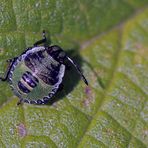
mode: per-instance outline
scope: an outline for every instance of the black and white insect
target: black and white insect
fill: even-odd
[[[40,40],[35,43],[33,47],[28,48],[19,56],[9,60],[10,64],[4,78],[0,77],[1,82],[2,81],[8,81],[15,95],[19,97],[20,99],[18,103],[19,104],[22,102],[33,104],[44,104],[48,103],[49,99],[57,92],[62,81],[65,71],[66,63],[65,61],[67,60],[73,64],[73,65],[81,76],[86,85],[88,85],[88,83],[86,79],[80,69],[74,61],[69,57],[66,54],[62,49],[62,48],[56,45],[50,46],[48,46],[45,44],[47,40],[46,38],[45,31],[43,31],[43,39]],[[38,45],[43,44],[42,47]]]

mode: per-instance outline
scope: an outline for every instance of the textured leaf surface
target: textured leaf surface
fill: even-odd
[[[23,52],[26,47],[31,46],[37,40],[41,38],[41,33],[43,29],[47,30],[48,36],[51,40],[52,44],[57,44],[63,47],[79,64],[83,70],[89,82],[88,88],[81,82],[79,77],[73,69],[66,73],[64,84],[64,90],[55,96],[56,101],[51,105],[38,106],[26,104],[19,106],[15,106],[18,100],[11,91],[7,83],[0,82],[0,147],[94,147],[114,147],[122,148],[126,147],[135,148],[143,148],[148,146],[148,52],[148,11],[147,7],[148,1],[132,0],[130,2],[127,0],[66,0],[42,0],[38,1],[32,0],[14,0],[10,1],[2,0],[0,2],[0,72],[2,76],[7,66],[6,59],[17,56]]]

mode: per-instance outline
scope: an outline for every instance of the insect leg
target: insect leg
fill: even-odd
[[[9,63],[10,63],[15,59],[9,59],[7,60],[5,61]]]
[[[23,103],[23,99],[21,99],[17,102],[17,106],[21,105]]]
[[[71,58],[67,56],[67,58],[74,66],[82,78],[85,84],[88,85],[88,82],[82,72],[79,67]]]
[[[1,82],[2,81],[6,81],[8,79],[6,77],[2,78],[4,77],[0,77]]]
[[[42,37],[43,35],[42,39],[34,43],[34,47],[35,47],[41,44],[46,42],[47,40],[45,33],[45,30],[43,30]]]
[[[10,71],[11,67],[12,69],[13,64],[17,58],[13,58],[13,59],[6,60],[11,63],[10,64],[7,69],[7,71],[4,77],[0,77],[0,80],[3,81],[7,81]]]

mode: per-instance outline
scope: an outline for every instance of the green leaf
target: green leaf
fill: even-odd
[[[15,0],[11,1],[1,0],[0,5],[0,72],[2,76],[5,73],[7,66],[6,60],[19,55],[28,47],[41,38],[41,33],[44,28],[47,32],[48,38],[51,39],[52,44],[58,44],[71,56],[72,56],[81,67],[89,82],[88,88],[81,80],[73,68],[66,74],[64,80],[64,90],[53,97],[55,100],[52,105],[46,105],[40,106],[28,104],[24,104],[19,106],[16,105],[18,98],[14,96],[8,84],[4,82],[0,82],[0,147],[81,147],[100,147],[104,148],[109,147],[117,147],[122,148],[126,147],[135,148],[143,148],[148,146],[148,57],[148,8],[147,10],[148,0],[130,0],[132,1],[124,0],[58,0]]]

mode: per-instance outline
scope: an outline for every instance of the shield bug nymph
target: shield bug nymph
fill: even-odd
[[[35,43],[33,47],[28,48],[19,56],[9,60],[10,64],[4,78],[0,77],[1,82],[2,81],[7,81],[9,82],[11,87],[14,92],[14,94],[20,98],[19,105],[22,101],[23,102],[34,104],[46,104],[49,100],[57,91],[62,81],[65,71],[66,63],[65,61],[67,60],[73,64],[73,65],[81,76],[86,85],[88,85],[88,83],[86,79],[80,69],[78,65],[69,57],[66,54],[62,49],[62,48],[56,45],[50,46],[45,45],[45,44],[47,40],[45,35],[45,31],[43,31],[43,38]],[[43,44],[42,47],[38,45]]]

